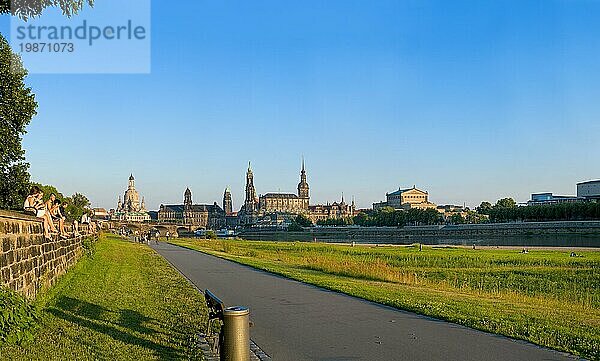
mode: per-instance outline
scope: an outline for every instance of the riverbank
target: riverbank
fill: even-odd
[[[102,235],[97,243],[95,252],[81,259],[79,263],[58,281],[52,289],[36,299],[35,304],[41,316],[41,325],[33,341],[20,346],[5,345],[0,347],[0,358],[14,360],[95,360],[100,359],[139,360],[186,359],[200,358],[200,353],[195,348],[195,336],[205,324],[206,310],[203,298],[189,283],[160,256],[147,246],[130,242],[113,235]]]
[[[346,243],[353,242],[358,243],[407,244],[420,243],[433,245],[442,244],[456,245],[521,246],[582,247],[600,247],[600,221],[575,221],[573,222],[535,222],[483,224],[449,225],[395,227],[360,227],[356,226],[334,227],[311,227],[299,232],[288,232],[279,230],[261,229],[248,229],[239,233],[240,238],[252,240],[288,241],[313,241],[335,243]]]
[[[524,340],[544,346],[594,359],[600,359],[600,251],[587,252],[581,257],[570,257],[570,252],[535,250],[525,254],[515,250],[453,248],[413,247],[387,247],[383,246],[357,247],[316,243],[186,240],[176,239],[172,243],[238,262],[304,282],[398,308],[426,315],[486,331]]]

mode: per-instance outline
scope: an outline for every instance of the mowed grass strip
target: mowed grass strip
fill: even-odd
[[[42,310],[42,324],[34,342],[20,346],[7,346],[0,348],[0,359],[13,360],[147,360],[200,359],[200,353],[195,350],[194,336],[204,327],[206,320],[205,304],[201,295],[161,257],[145,245],[133,243],[112,235],[103,235],[97,243],[94,255],[83,259],[72,269],[47,293],[35,302]]]
[[[593,359],[600,359],[600,252],[581,252],[578,257],[570,257],[569,252],[533,250],[526,254],[513,250],[449,248],[418,247],[378,246],[356,246],[293,242],[267,242],[228,240],[209,241],[205,240],[181,239],[171,243],[200,251],[322,287],[384,304],[518,339]]]

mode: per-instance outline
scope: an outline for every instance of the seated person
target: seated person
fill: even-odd
[[[50,234],[52,233],[56,233],[50,214],[47,210],[43,202],[43,193],[38,186],[33,186],[30,191],[29,196],[25,199],[23,209],[24,207],[25,212],[33,215],[44,220],[43,224],[44,228],[44,237],[47,239],[51,239]]]
[[[59,199],[55,199],[52,206],[50,213],[54,222],[58,222],[59,226],[59,230],[60,236],[61,238],[66,239],[67,238],[66,233],[64,227],[64,223],[65,219],[66,219],[61,211],[61,203],[62,203]]]

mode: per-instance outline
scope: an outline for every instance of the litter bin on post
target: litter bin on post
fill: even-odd
[[[247,307],[240,306],[227,307],[223,312],[223,344],[220,352],[220,356],[221,361],[250,361],[249,310]]]

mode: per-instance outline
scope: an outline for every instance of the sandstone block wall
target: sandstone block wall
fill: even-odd
[[[74,265],[83,253],[82,240],[87,237],[95,237],[95,235],[89,234],[86,226],[80,226],[80,236],[64,239],[56,237],[52,240],[44,239],[42,220],[35,217],[8,211],[0,211],[0,284],[21,293],[28,298],[34,298],[40,290],[51,285],[73,265]],[[71,226],[65,227],[71,232]]]

